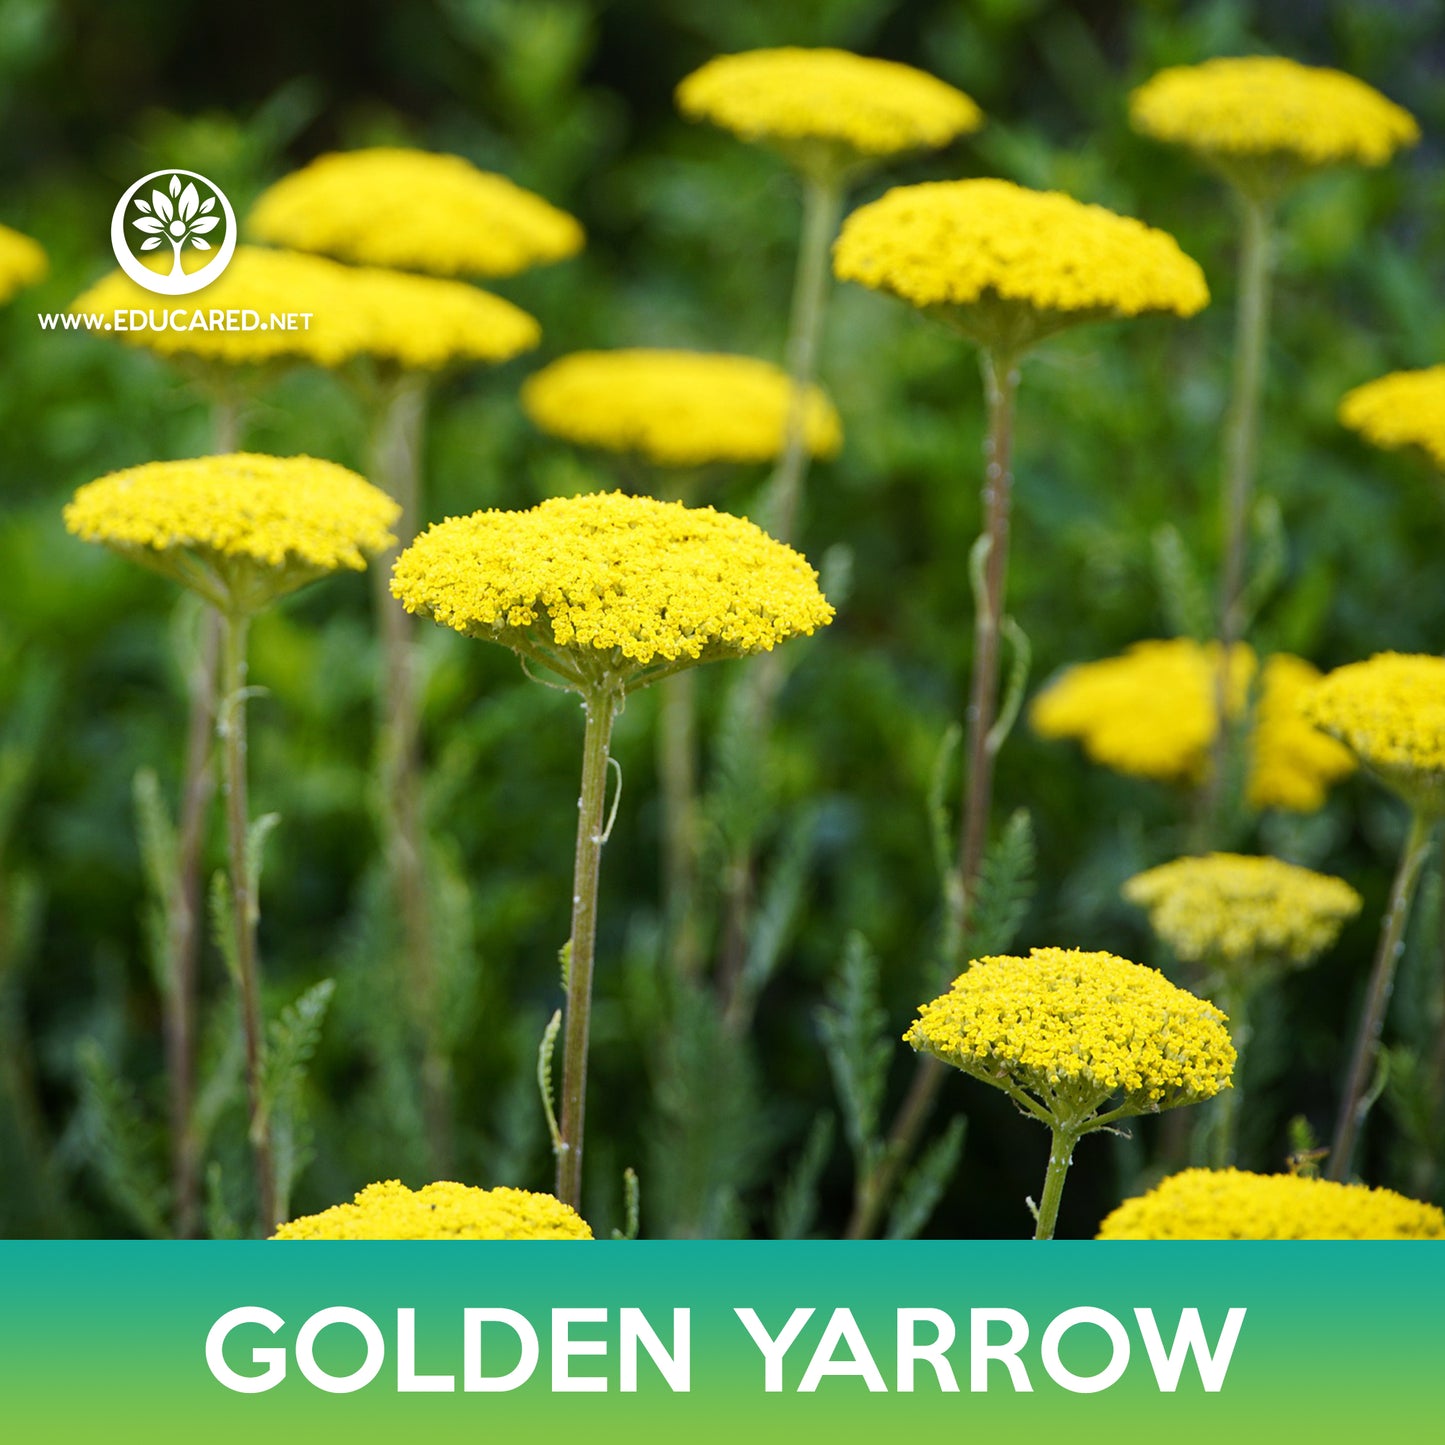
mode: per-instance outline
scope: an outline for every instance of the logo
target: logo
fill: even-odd
[[[176,296],[194,293],[219,278],[229,264],[237,243],[237,225],[231,205],[219,188],[200,174],[175,168],[151,173],[132,184],[119,201],[112,215],[111,240],[116,259],[124,272],[139,285],[158,294]]]

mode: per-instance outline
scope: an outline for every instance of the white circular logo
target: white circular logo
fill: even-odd
[[[140,178],[123,194],[112,215],[111,243],[120,268],[134,281],[151,292],[175,296],[193,293],[215,281],[225,270],[237,245],[237,224],[228,198],[204,176],[182,169],[166,169]],[[163,270],[155,270],[141,258],[151,255],[164,257],[169,246],[171,265]],[[191,272],[183,266],[189,254],[212,252],[216,253]]]

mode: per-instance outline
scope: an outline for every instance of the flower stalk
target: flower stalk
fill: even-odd
[[[1064,1187],[1075,1147],[1080,1136],[1055,1122],[1051,1127],[1051,1145],[1044,1189],[1037,1213],[1035,1240],[1053,1240]]]

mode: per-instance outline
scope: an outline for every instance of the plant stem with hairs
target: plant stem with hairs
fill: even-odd
[[[1371,1105],[1369,1090],[1379,1052],[1380,1039],[1399,958],[1403,951],[1409,914],[1419,876],[1429,850],[1434,818],[1418,809],[1413,811],[1394,879],[1362,1011],[1329,1158],[1326,1177],[1339,1182],[1348,1179],[1357,1139]]]
[[[1081,1136],[1055,1124],[1051,1129],[1051,1145],[1044,1190],[1037,1213],[1035,1240],[1052,1240],[1055,1230],[1065,1182],[1072,1162],[1073,1150]]]
[[[1018,354],[985,348],[981,352],[987,411],[987,431],[984,444],[983,532],[974,555],[982,554],[982,585],[976,588],[974,642],[966,733],[966,767],[956,879],[966,919],[986,847],[995,759],[1003,738],[996,726],[1001,667],[1001,640],[1005,605],[1012,488],[1012,458],[1019,365]],[[865,1239],[873,1233],[900,1173],[914,1153],[947,1069],[931,1055],[920,1055],[909,1089],[871,1176],[857,1194],[846,1237]]]

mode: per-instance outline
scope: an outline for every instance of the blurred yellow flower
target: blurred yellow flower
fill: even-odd
[[[712,510],[615,493],[551,499],[525,512],[485,511],[435,524],[402,553],[394,567],[391,591],[407,609],[471,636],[494,640],[586,680],[600,673],[639,682],[645,670],[769,650],[779,642],[827,624],[834,612],[817,587],[817,575],[802,556],[743,519]]]
[[[760,462],[774,459],[783,451],[793,387],[786,373],[767,362],[742,356],[684,351],[639,349],[574,353],[552,363],[526,380],[521,397],[528,415],[543,430],[580,444],[637,454],[660,466],[690,467],[717,462]],[[807,443],[813,455],[833,456],[841,442],[841,423],[828,397],[816,385],[809,390],[805,420]]]
[[[1219,1009],[1170,983],[1160,972],[1104,952],[1036,947],[1027,957],[998,956],[975,960],[944,995],[923,1006],[904,1041],[982,1081],[1031,1098],[1050,1116],[1086,1121],[1112,1101],[1114,1116],[1155,1111],[1207,1099],[1229,1085],[1235,1054]]]
[[[1225,970],[1274,964],[1306,965],[1335,942],[1344,923],[1357,914],[1363,900],[1345,881],[1273,858],[1217,853],[1205,856],[1185,857],[1135,875],[1124,884],[1123,897],[1147,910],[1152,928],[1182,962],[1207,964]]]
[[[574,218],[499,174],[482,171],[460,157],[402,148],[376,148],[326,154],[269,187],[258,199],[248,218],[248,229],[256,239],[348,261],[447,276],[500,277],[572,256],[584,246],[584,231]]]
[[[1279,57],[1223,58],[1162,71],[1134,92],[1129,103],[1133,128],[1160,141],[1182,144],[1215,159],[1283,160],[1291,165],[1312,167],[1338,163],[1383,164],[1401,147],[1417,142],[1420,132],[1412,116],[1365,83],[1339,71],[1310,67]]]
[[[1445,1239],[1445,1216],[1439,1208],[1384,1189],[1291,1175],[1261,1175],[1233,1169],[1190,1169],[1167,1178],[1146,1194],[1125,1201],[1103,1220],[1097,1237],[1102,1240],[1235,1239],[1264,1240]]]
[[[414,1191],[394,1180],[370,1184],[356,1194],[353,1203],[340,1204],[313,1215],[300,1217],[277,1228],[274,1240],[591,1240],[590,1227],[575,1211],[551,1195],[504,1187],[485,1189],[452,1182],[436,1182]]]
[[[1341,401],[1339,413],[1341,422],[1376,446],[1387,449],[1415,446],[1424,450],[1439,468],[1445,469],[1445,364],[1422,370],[1393,373],[1352,390]]]
[[[898,187],[848,216],[833,252],[836,276],[888,292],[953,324],[985,345],[1015,351],[1073,322],[1160,312],[1191,316],[1210,299],[1202,272],[1169,235],[1095,205],[1082,204],[1061,193],[1033,191],[1004,180],[978,179]]]
[[[0,224],[0,304],[7,302],[20,290],[42,279],[48,270],[48,262],[45,252],[39,244],[27,236]]]
[[[676,89],[677,104],[684,115],[728,129],[748,142],[768,142],[805,166],[830,160],[841,169],[863,158],[879,159],[904,152],[939,147],[980,127],[984,115],[965,93],[914,67],[837,50],[789,47],[718,56],[684,79]]]

